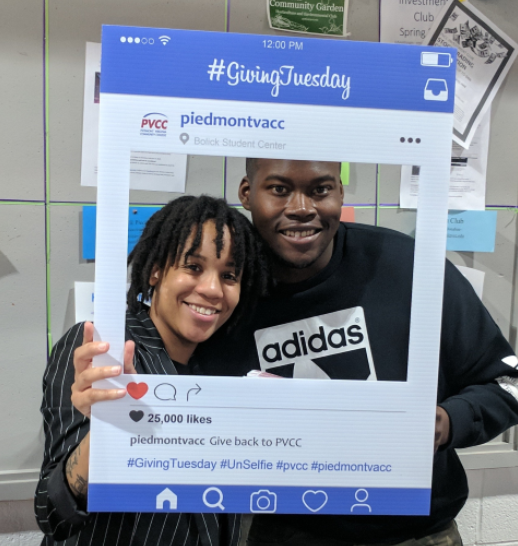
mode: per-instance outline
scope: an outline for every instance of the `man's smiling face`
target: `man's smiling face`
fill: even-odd
[[[244,208],[251,212],[254,224],[273,253],[277,263],[277,277],[287,282],[295,282],[309,278],[325,267],[331,258],[333,250],[333,239],[339,226],[343,196],[343,189],[340,178],[340,162],[300,161],[257,159],[251,176],[243,178],[239,190],[239,195]]]

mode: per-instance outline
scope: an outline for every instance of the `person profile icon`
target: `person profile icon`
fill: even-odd
[[[363,489],[358,489],[355,493],[355,499],[357,503],[352,505],[350,511],[352,514],[357,508],[359,512],[363,509],[367,509],[370,514],[372,510],[370,505],[364,502],[367,501],[369,494],[367,490]]]

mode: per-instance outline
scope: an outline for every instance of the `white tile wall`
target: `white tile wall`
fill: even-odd
[[[23,532],[19,533],[0,534],[0,546],[40,546],[43,537],[42,533],[38,532]]]
[[[457,519],[459,530],[463,540],[464,544],[468,546],[476,544],[477,540],[481,507],[481,503],[483,479],[483,471],[467,471],[470,490],[470,494],[466,505]]]
[[[482,506],[480,533],[480,544],[490,544],[502,542],[509,542],[518,544],[518,468],[510,469],[492,469],[484,470],[484,476]]]
[[[518,468],[501,468],[499,469],[473,470],[467,472],[470,489],[470,495],[466,505],[457,518],[460,532],[465,546],[497,545],[502,546],[518,546]]]
[[[33,503],[31,499],[26,501],[6,502],[0,502],[0,546],[40,546],[43,535],[38,529],[33,513]]]

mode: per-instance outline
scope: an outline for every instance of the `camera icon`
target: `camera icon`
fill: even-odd
[[[259,491],[252,493],[250,497],[250,511],[253,513],[272,513],[276,512],[277,504],[277,495],[269,490],[259,490]]]

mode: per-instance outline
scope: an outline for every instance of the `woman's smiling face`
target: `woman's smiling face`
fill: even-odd
[[[240,290],[240,278],[236,276],[236,270],[232,255],[232,240],[228,228],[224,227],[223,248],[218,259],[214,241],[217,235],[214,222],[211,220],[204,223],[201,243],[198,249],[185,260],[185,251],[191,247],[193,234],[187,239],[182,256],[177,257],[176,263],[162,270],[157,268],[153,270],[149,283],[155,287],[150,308],[150,316],[162,339],[169,355],[175,361],[186,364],[197,344],[206,340],[228,320],[239,302]]]

